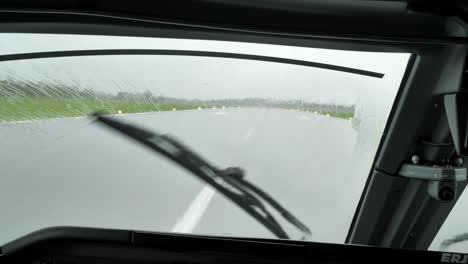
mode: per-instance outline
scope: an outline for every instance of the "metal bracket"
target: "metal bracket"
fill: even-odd
[[[399,172],[399,175],[404,177],[428,181],[427,188],[428,194],[435,199],[446,202],[453,201],[457,196],[457,183],[467,179],[467,175],[466,168],[449,166],[445,167],[409,164],[403,164]]]
[[[430,166],[410,164],[403,164],[399,172],[399,175],[404,177],[423,180],[434,181],[441,181],[455,177],[456,182],[465,181],[467,178],[467,172],[466,168],[462,167],[452,167]]]

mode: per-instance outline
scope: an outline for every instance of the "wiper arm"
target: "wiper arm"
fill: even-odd
[[[265,205],[269,205],[274,209],[286,220],[298,229],[303,233],[302,239],[307,239],[311,237],[311,232],[308,227],[261,189],[244,179],[244,174],[241,168],[235,168],[219,169],[209,163],[189,148],[176,140],[166,135],[162,135],[115,119],[98,113],[91,114],[96,117],[96,121],[125,135],[162,155],[180,165],[210,185],[240,207],[246,212],[263,225],[279,238],[286,239],[290,238],[276,219],[270,212]]]

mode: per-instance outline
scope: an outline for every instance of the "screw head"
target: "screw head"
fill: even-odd
[[[411,160],[413,163],[414,164],[418,164],[420,161],[420,157],[417,155],[413,155],[411,158]]]

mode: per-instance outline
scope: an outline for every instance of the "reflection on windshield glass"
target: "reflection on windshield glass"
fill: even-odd
[[[3,171],[0,197],[5,205],[14,204],[18,206],[1,208],[6,214],[0,218],[0,233],[0,244],[38,228],[57,225],[71,225],[172,232],[274,238],[267,229],[219,193],[178,166],[158,157],[120,137],[115,137],[99,126],[91,125],[87,114],[102,109],[118,120],[124,120],[172,137],[187,144],[205,159],[222,168],[238,166],[245,170],[245,179],[264,190],[312,230],[314,241],[342,243],[346,235],[408,60],[409,55],[326,50],[258,44],[205,41],[76,36],[7,35],[10,41],[21,40],[17,46],[9,46],[5,53],[78,48],[142,48],[147,45],[156,48],[184,48],[265,55],[313,61],[385,73],[383,79],[316,68],[267,62],[222,58],[126,55],[50,58],[0,63],[0,136],[4,141],[0,155],[0,165]],[[291,237],[300,237],[296,228],[285,225],[281,219],[280,224]]]

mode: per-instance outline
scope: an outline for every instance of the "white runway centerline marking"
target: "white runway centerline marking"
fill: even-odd
[[[174,227],[172,228],[171,232],[182,233],[191,233],[199,223],[215,193],[215,191],[210,185],[206,185],[198,194],[184,214],[178,221]]]
[[[254,130],[253,126],[252,128],[249,128],[245,134],[243,138],[245,141],[249,140],[253,134]]]

